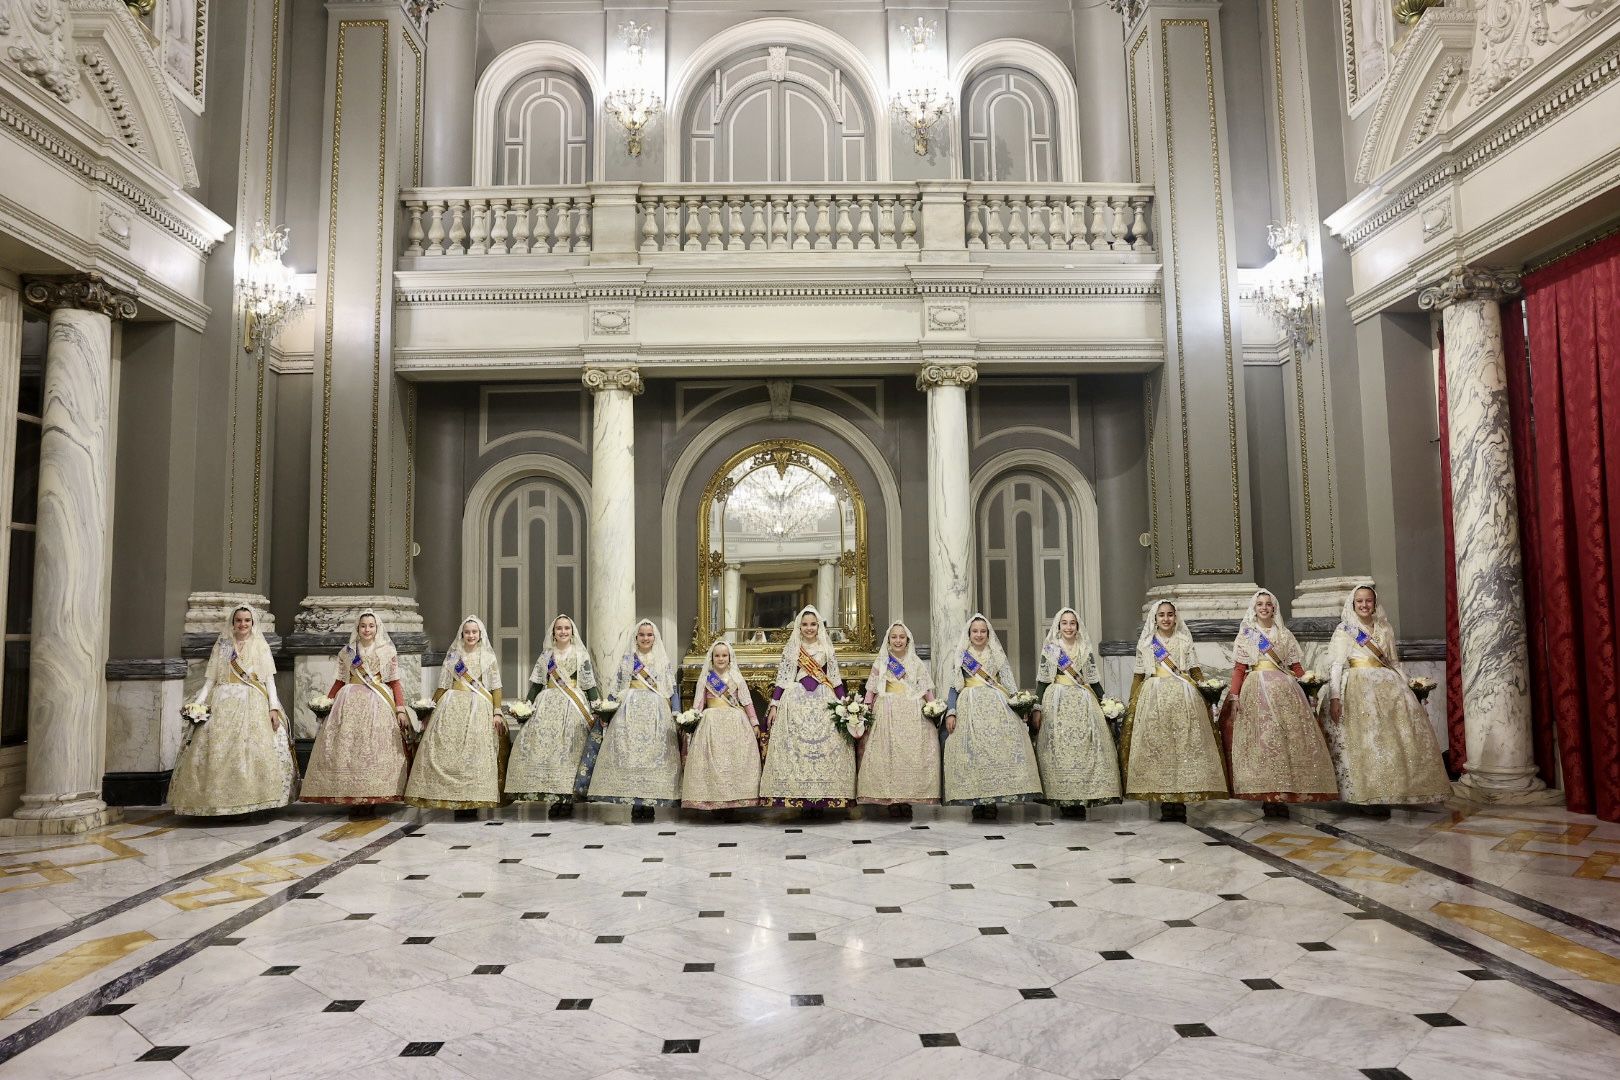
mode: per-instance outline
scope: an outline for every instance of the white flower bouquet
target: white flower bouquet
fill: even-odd
[[[1206,677],[1195,684],[1201,695],[1208,701],[1212,703],[1218,701],[1228,686],[1226,680],[1214,677]]]
[[[594,702],[591,707],[593,712],[605,718],[615,713],[620,708],[620,701],[616,696],[610,695]]]
[[[307,701],[308,708],[316,717],[318,721],[324,720],[331,711],[334,705],[333,699],[322,694],[314,694]]]
[[[1008,701],[1009,707],[1020,717],[1027,718],[1039,704],[1039,699],[1034,692],[1027,690],[1020,690],[1012,695]]]
[[[1420,703],[1424,702],[1437,685],[1434,680],[1424,677],[1418,677],[1409,680],[1409,687]]]
[[[1307,696],[1312,696],[1325,684],[1325,680],[1321,674],[1312,669],[1307,669],[1298,679],[1300,686]]]
[[[829,707],[834,725],[844,736],[854,742],[866,733],[870,717],[869,708],[859,696],[850,694],[840,699],[836,699]]]
[[[528,701],[520,700],[503,703],[502,712],[521,725],[533,716],[534,708]]]
[[[183,719],[191,724],[200,726],[209,719],[209,711],[207,706],[200,702],[192,702],[183,705],[180,711]]]
[[[1110,721],[1115,721],[1122,718],[1126,710],[1125,704],[1117,699],[1105,696],[1099,704],[1104,718]]]
[[[681,731],[690,734],[695,732],[702,718],[702,713],[696,709],[688,709],[675,714],[673,718],[674,722]]]
[[[431,698],[421,697],[409,703],[409,708],[416,716],[419,722],[425,724],[431,714],[436,708],[436,704]]]
[[[921,711],[924,717],[937,723],[943,718],[947,710],[946,702],[939,700],[933,700],[923,704]]]

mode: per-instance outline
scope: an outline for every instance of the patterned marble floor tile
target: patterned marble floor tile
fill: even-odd
[[[1311,1058],[1357,1068],[1393,1068],[1434,1028],[1412,1015],[1306,993],[1280,989],[1252,993],[1228,1010],[1206,1022],[1220,1036]]]
[[[0,1066],[0,1076],[10,1080],[70,1080],[130,1063],[150,1048],[152,1043],[118,1016],[87,1016],[72,1025],[57,1037],[35,1046]]]
[[[1094,909],[1076,907],[1056,909],[1031,915],[1008,925],[1009,931],[1077,948],[1098,951],[1132,949],[1140,943],[1163,933],[1166,928],[1162,920],[1103,912]]]
[[[1446,1011],[1470,1027],[1543,1042],[1562,1048],[1620,1057],[1620,1037],[1505,980],[1475,982]]]
[[[1431,1080],[1467,1076],[1472,1080],[1543,1080],[1552,1076],[1562,1080],[1612,1080],[1616,1067],[1614,1056],[1585,1052],[1489,1031],[1475,1031],[1464,1027],[1432,1030],[1400,1064],[1401,1070],[1414,1080]]]
[[[1204,911],[1191,919],[1199,925],[1239,934],[1268,938],[1284,942],[1325,941],[1354,924],[1345,914],[1317,909],[1295,908],[1249,900],[1225,902]]]
[[[1053,986],[1059,997],[1089,1007],[1103,1008],[1170,1024],[1207,1022],[1252,992],[1236,978],[1188,970],[1142,960],[1099,963]]]
[[[926,957],[936,952],[981,936],[977,928],[947,921],[938,917],[901,913],[897,914],[878,914],[842,925],[818,934],[818,939],[884,957]]]
[[[449,1041],[536,1017],[555,1008],[555,1001],[539,997],[532,988],[497,974],[466,974],[456,978],[364,1000],[357,1012],[360,1016],[398,1036],[403,1041]]]
[[[319,1013],[265,1019],[253,1030],[188,1047],[177,1061],[192,1080],[275,1080],[304,1074],[306,1061],[320,1062],[313,1072],[328,1076],[399,1052],[406,1041],[354,1014]]]
[[[889,1025],[854,1016],[833,1008],[794,1008],[762,1022],[703,1039],[701,1053],[705,1061],[711,1057],[766,1080],[826,1080],[829,1076],[857,1080],[870,1076],[885,1076],[889,1065],[919,1048],[917,1036]]]
[[[1184,1038],[1126,1076],[1125,1080],[1185,1080],[1195,1077],[1199,1080],[1298,1080],[1304,1076],[1314,1080],[1365,1080],[1365,1074],[1359,1070],[1321,1061],[1312,1060],[1230,1039],[1216,1038]]]
[[[750,1025],[793,1007],[788,994],[755,986],[715,973],[686,973],[650,986],[614,990],[593,999],[591,1010],[662,1039],[701,1038]]]
[[[855,978],[837,981],[830,986],[804,988],[809,992],[822,994],[827,1006],[892,1025],[917,1034],[945,1031],[958,1032],[1010,1008],[1046,1002],[1026,1002],[1017,991],[930,967],[901,969],[891,965],[872,969]]]
[[[1352,951],[1309,952],[1271,977],[1286,988],[1413,1014],[1448,1012],[1457,998],[1475,983],[1465,976],[1431,965],[1412,964]]]
[[[469,973],[467,961],[436,949],[400,944],[396,937],[390,944],[363,952],[302,965],[290,973],[293,977],[323,993],[330,999],[352,999],[369,1000],[432,983],[441,982]]]
[[[929,955],[925,961],[930,968],[952,972],[1001,986],[1019,990],[1055,986],[1087,969],[1104,962],[1097,952],[1017,934],[989,936],[978,935],[962,943]]]
[[[1124,1076],[1181,1038],[1170,1025],[1082,1005],[1062,999],[1025,1001],[959,1033],[963,1046],[1077,1080]]]
[[[447,1042],[437,1056],[476,1080],[532,1080],[537,1077],[577,1080],[600,1075],[634,1059],[659,1052],[662,1040],[590,1010],[584,1011],[550,1011],[535,1018]]]
[[[1236,978],[1270,978],[1305,955],[1298,944],[1240,935],[1200,926],[1166,929],[1152,939],[1133,946],[1130,951],[1135,958]]]

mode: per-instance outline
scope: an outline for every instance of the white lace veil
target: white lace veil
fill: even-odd
[[[458,625],[457,633],[448,646],[440,673],[439,688],[448,689],[456,677],[455,667],[458,659],[464,661],[468,674],[479,680],[486,690],[492,691],[502,689],[502,681],[498,659],[489,640],[487,629],[482,620],[474,615],[467,615]],[[468,655],[462,640],[461,631],[470,622],[477,626],[480,636],[479,644]]]
[[[226,679],[232,655],[236,655],[240,666],[268,684],[272,684],[275,676],[275,661],[267,642],[257,625],[257,613],[250,607],[238,606],[229,613],[222,631],[212,648],[205,679],[218,685]],[[253,627],[247,640],[239,648],[235,642],[233,625],[236,612],[247,611],[253,620]]]
[[[888,661],[892,654],[889,643],[889,637],[895,627],[901,628],[906,634],[907,644],[902,654],[894,657],[905,670],[904,682],[911,693],[919,695],[933,691],[933,681],[927,665],[919,657],[915,648],[915,638],[907,625],[896,619],[885,631],[865,686],[868,691],[882,692],[891,676],[887,668]]]
[[[1372,580],[1364,580],[1357,583],[1349,592],[1342,606],[1340,625],[1335,629],[1330,646],[1331,663],[1335,666],[1345,665],[1355,645],[1354,630],[1364,630],[1391,664],[1398,663],[1394,631],[1377,597],[1377,591]],[[1371,590],[1375,599],[1375,608],[1371,627],[1362,622],[1354,609],[1355,594],[1362,589]]]
[[[995,630],[986,616],[976,612],[965,623],[949,659],[951,665],[949,678],[948,689],[960,690],[964,685],[963,655],[970,650],[970,628],[975,621],[984,622],[989,631],[989,635],[982,658],[977,657],[982,668],[996,680],[1007,693],[1012,694],[1018,689],[1003,647]]]
[[[841,683],[835,653],[825,619],[813,605],[807,605],[796,614],[784,645],[777,671],[776,686],[786,686],[796,681],[801,648],[821,665],[830,683],[835,687]],[[815,642],[805,642],[800,631],[803,616],[807,613],[814,614],[820,627]]]
[[[621,697],[630,689],[633,675],[633,660],[638,652],[637,638],[641,627],[650,627],[654,634],[654,643],[650,652],[641,656],[646,677],[663,697],[668,697],[674,692],[674,676],[673,669],[656,624],[652,620],[642,619],[636,623],[621,641],[617,656],[618,662],[614,677],[613,692]]]
[[[750,697],[746,682],[738,668],[734,646],[724,638],[717,638],[709,647],[699,674],[696,693],[698,701],[709,689],[708,679],[713,669],[714,652],[718,646],[725,645],[731,653],[731,660],[725,673],[716,674],[737,696],[737,700],[744,704],[748,703]]]
[[[1050,683],[1055,681],[1059,668],[1059,649],[1068,652],[1073,673],[1087,683],[1101,681],[1097,676],[1095,648],[1077,611],[1070,606],[1059,610],[1052,618],[1043,643],[1038,666],[1037,682]],[[1065,645],[1062,638],[1060,623],[1064,613],[1073,614],[1078,628],[1075,643],[1072,649]]]
[[[1175,656],[1179,652],[1183,658],[1193,655],[1193,641],[1189,631],[1176,608],[1176,628],[1167,638],[1157,633],[1156,616],[1161,607],[1168,604],[1174,609],[1173,601],[1162,600],[1154,603],[1149,608],[1137,645],[1135,674],[1150,674],[1155,670],[1156,664],[1151,646],[1152,639],[1157,635],[1179,668],[1186,666]]]
[[[1297,654],[1300,650],[1294,637],[1287,628],[1281,615],[1281,609],[1276,597],[1269,589],[1259,589],[1251,597],[1234,642],[1234,663],[1252,666],[1262,658],[1258,640],[1262,632],[1272,644],[1274,654],[1286,663],[1291,662],[1288,658]],[[1261,596],[1271,596],[1274,610],[1273,625],[1270,629],[1262,627],[1256,611],[1256,604]]]
[[[590,664],[588,648],[580,635],[575,621],[567,614],[559,613],[549,621],[545,644],[537,658],[530,676],[530,682],[544,685],[548,678],[546,658],[557,650],[553,631],[558,620],[567,620],[573,632],[567,655],[577,655],[579,661],[578,674],[575,680],[581,689],[587,690],[596,686],[595,674]]]
[[[347,644],[339,653],[337,679],[346,679],[349,667],[356,655],[362,655],[362,662],[373,675],[380,677],[386,682],[397,678],[397,651],[383,621],[375,610],[368,608],[358,613],[350,632]],[[359,638],[358,629],[359,620],[367,616],[372,617],[377,629],[370,649],[363,651]]]

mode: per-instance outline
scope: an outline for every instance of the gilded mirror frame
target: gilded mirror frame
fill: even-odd
[[[840,460],[826,450],[801,440],[773,439],[756,442],[738,451],[717,468],[704,488],[698,509],[697,560],[697,607],[692,640],[692,653],[701,660],[712,641],[726,629],[715,625],[711,615],[712,592],[724,573],[725,552],[712,549],[714,538],[711,525],[715,503],[728,493],[733,482],[728,479],[737,467],[755,459],[765,459],[759,467],[807,466],[810,461],[819,463],[835,476],[850,498],[854,522],[851,549],[840,553],[838,570],[854,585],[854,616],[851,625],[842,628],[847,640],[839,648],[853,655],[873,653],[876,640],[871,621],[867,511],[859,486]],[[787,630],[770,631],[764,644],[733,643],[734,654],[746,670],[768,663],[773,673]]]

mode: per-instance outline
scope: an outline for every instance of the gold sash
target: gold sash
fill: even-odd
[[[964,674],[963,688],[975,687],[992,686],[990,682],[980,676]]]
[[[1066,667],[1058,671],[1054,681],[1059,684],[1070,686],[1076,686],[1080,685],[1079,681]]]
[[[267,705],[272,703],[268,690],[256,675],[243,668],[240,664],[239,657],[233,657],[229,663],[229,671],[239,682],[252,687],[260,692],[265,698]]]
[[[888,677],[886,681],[885,688],[885,693],[905,694],[909,693],[909,688],[903,681]]]
[[[1281,665],[1275,660],[1266,655],[1251,665],[1251,670],[1258,671],[1264,670],[1269,671],[1278,671],[1282,670]]]
[[[831,688],[832,684],[829,677],[817,660],[801,647],[799,654],[799,668],[818,682]]]
[[[553,685],[562,690],[579,711],[588,724],[592,722],[592,715],[588,703],[583,699],[575,686],[563,673],[560,666],[551,669],[549,674]]]
[[[347,681],[351,684],[358,683],[367,687],[380,698],[391,712],[397,708],[390,694],[385,691],[378,683],[375,677],[362,665],[350,665],[350,677]]]
[[[480,681],[470,675],[464,676],[457,675],[453,681],[452,689],[460,689],[476,693],[490,703],[493,709],[493,694],[485,688]]]
[[[1375,659],[1371,659],[1360,657],[1350,657],[1349,663],[1352,668],[1381,668],[1385,666],[1381,661]]]
[[[1180,672],[1168,663],[1162,661],[1156,664],[1155,669],[1152,675],[1153,678],[1172,678],[1180,676]]]

